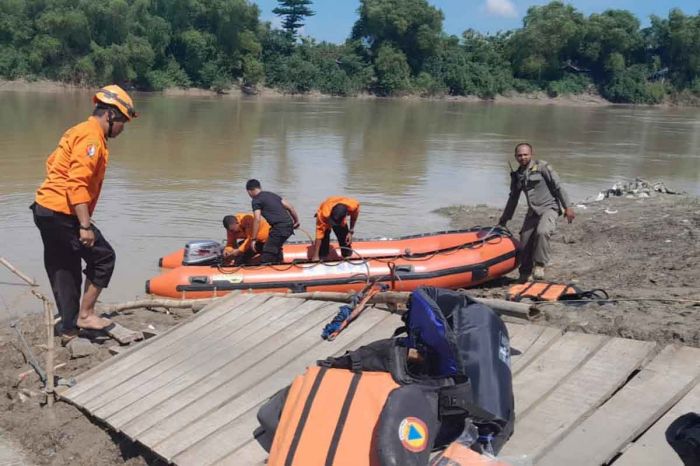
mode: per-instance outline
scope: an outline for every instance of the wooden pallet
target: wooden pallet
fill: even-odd
[[[143,444],[168,461],[181,465],[262,465],[267,455],[251,436],[257,424],[255,414],[262,403],[317,360],[390,335],[400,323],[398,317],[378,310],[368,310],[332,343],[321,340],[319,331],[338,311],[338,304],[265,295],[234,294],[210,306],[189,320],[121,354],[80,376],[77,385],[62,394],[62,398],[84,409],[119,432]],[[650,342],[575,333],[534,325],[508,324],[513,352],[512,362],[517,419],[514,436],[504,448],[503,455],[529,455],[537,464],[600,465],[621,454],[618,464],[681,464],[671,449],[665,443],[662,432],[676,416],[699,406],[700,349],[669,346],[662,349]]]

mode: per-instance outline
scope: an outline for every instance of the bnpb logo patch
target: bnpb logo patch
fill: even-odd
[[[97,149],[96,145],[92,144],[89,144],[86,150],[88,157],[93,157],[95,154],[97,150]]]
[[[408,417],[403,419],[399,427],[399,438],[404,448],[411,452],[418,453],[426,449],[428,442],[428,429],[425,423],[420,419],[413,417]]]

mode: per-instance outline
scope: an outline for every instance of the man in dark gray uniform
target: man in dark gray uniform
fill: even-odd
[[[517,206],[521,192],[525,193],[528,209],[520,234],[520,281],[526,281],[531,279],[544,280],[544,267],[549,263],[551,249],[549,240],[556,227],[556,219],[562,212],[570,224],[574,220],[575,214],[568,196],[560,183],[558,175],[547,162],[533,159],[533,148],[528,142],[516,145],[515,156],[520,168],[511,173],[510,195],[498,225],[505,226],[512,217]]]

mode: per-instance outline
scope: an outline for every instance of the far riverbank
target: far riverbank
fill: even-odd
[[[231,98],[288,99],[300,99],[315,100],[339,98],[358,99],[382,99],[412,101],[435,101],[502,104],[515,105],[545,105],[587,107],[596,106],[629,106],[633,104],[616,104],[605,99],[595,92],[590,93],[561,95],[553,97],[542,91],[530,93],[518,93],[514,92],[507,95],[498,95],[491,99],[485,99],[475,96],[422,96],[415,94],[396,97],[383,97],[367,93],[361,93],[355,96],[340,97],[323,94],[317,91],[300,94],[293,94],[285,93],[269,87],[260,87],[255,89],[254,93],[246,92],[239,86],[235,86],[222,93],[207,89],[195,88],[171,88],[161,91],[149,91],[155,94],[162,94],[168,96],[210,97]],[[81,92],[95,88],[47,80],[40,80],[32,81],[21,79],[12,81],[0,80],[0,91],[7,91],[49,93],[60,93],[68,91]],[[655,105],[640,105],[644,107],[656,108],[675,107],[693,107],[700,106],[700,99],[685,100],[681,102],[668,98],[665,102]]]

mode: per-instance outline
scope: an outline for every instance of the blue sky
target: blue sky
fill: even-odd
[[[494,33],[500,30],[507,30],[520,27],[522,19],[529,6],[545,4],[549,1],[515,0],[429,0],[431,4],[441,9],[445,15],[444,28],[448,33],[458,35],[466,29],[472,28],[485,33]],[[303,34],[311,36],[317,39],[340,43],[347,38],[356,19],[359,0],[315,0],[313,5],[316,15],[308,19]],[[686,13],[696,15],[700,10],[700,3],[696,0],[574,0],[568,2],[586,14],[601,12],[607,9],[625,9],[633,12],[641,21],[643,25],[648,24],[650,15],[655,14],[666,18],[670,9],[677,7]],[[260,6],[262,19],[273,22],[273,25],[279,25],[279,21],[271,11],[277,4],[277,0],[252,0]]]

